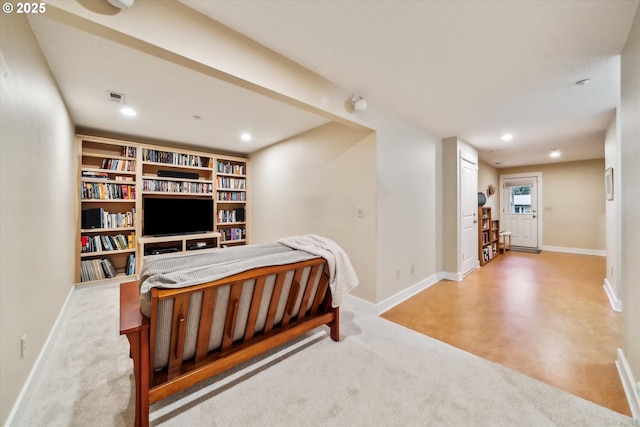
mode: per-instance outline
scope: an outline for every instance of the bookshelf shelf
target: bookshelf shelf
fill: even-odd
[[[83,258],[99,256],[100,256],[129,253],[135,252],[136,248],[133,248],[129,249],[117,250],[109,251],[91,252],[87,252],[81,253],[81,257]]]
[[[135,231],[136,227],[118,227],[116,228],[99,228],[83,229],[79,230],[84,234],[97,233],[108,233],[112,232],[131,231]]]
[[[147,165],[160,166],[164,168],[170,168],[181,169],[194,170],[211,171],[211,167],[201,166],[196,166],[180,165],[176,164],[166,163],[147,161],[143,161],[142,163],[143,165]]]

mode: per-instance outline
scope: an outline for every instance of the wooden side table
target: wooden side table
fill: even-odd
[[[499,233],[500,242],[499,243],[499,249],[501,253],[507,253],[505,252],[511,249],[511,237],[512,233],[507,231],[503,231]]]

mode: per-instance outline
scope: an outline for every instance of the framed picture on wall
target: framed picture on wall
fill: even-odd
[[[610,167],[606,169],[605,174],[605,185],[606,199],[609,200],[613,200],[614,198],[613,176],[613,169],[614,168]]]

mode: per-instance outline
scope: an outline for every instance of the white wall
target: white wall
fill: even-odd
[[[0,422],[5,422],[61,309],[73,283],[74,257],[75,180],[76,168],[73,152],[73,127],[62,99],[25,16],[4,14],[0,15],[1,76],[0,169],[0,326]],[[26,334],[28,345],[25,357],[21,359],[20,348],[21,337]]]
[[[619,141],[618,132],[619,128],[617,125],[619,118],[617,111],[606,131],[605,138],[605,170],[608,168],[613,168],[614,176],[614,200],[607,200],[605,203],[605,210],[606,254],[606,266],[605,285],[612,303],[619,309],[621,294],[620,284],[617,279],[618,261],[618,207],[620,198],[615,195],[616,187],[619,183],[619,166],[618,149]]]
[[[375,169],[376,143],[375,133],[356,130],[336,123],[330,123],[266,148],[251,155],[250,186],[251,243],[271,242],[284,236],[312,233],[329,237],[342,246],[348,254],[361,283],[351,294],[369,301],[375,301],[376,295],[375,259],[376,253],[376,173]],[[363,217],[358,216],[359,207],[363,212]]]
[[[620,187],[621,207],[621,273],[619,278],[622,288],[623,320],[623,349],[636,381],[640,381],[640,235],[640,223],[638,216],[640,209],[640,169],[637,164],[640,156],[640,8],[636,13],[632,28],[622,53],[621,64],[621,135],[620,155],[621,159],[621,183]]]
[[[440,256],[442,245],[442,190],[440,186],[441,140],[433,135],[381,113],[377,115],[372,110],[372,117],[377,133],[377,251],[377,269],[378,291],[376,302],[380,302],[423,280],[430,280],[443,269]],[[415,267],[412,273],[411,265]]]

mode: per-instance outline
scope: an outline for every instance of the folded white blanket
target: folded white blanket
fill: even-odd
[[[304,251],[322,257],[326,259],[329,267],[330,281],[329,285],[332,293],[332,307],[338,307],[342,304],[343,300],[359,283],[357,276],[346,253],[337,243],[330,239],[313,234],[308,234],[301,236],[293,236],[279,239],[277,242],[291,248]]]

